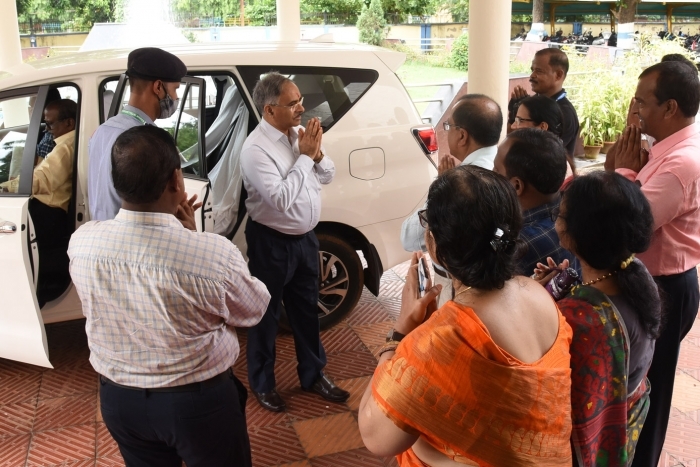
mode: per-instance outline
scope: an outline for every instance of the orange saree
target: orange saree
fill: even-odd
[[[460,306],[451,300],[402,341],[393,357],[376,369],[372,385],[372,393],[379,406],[396,425],[408,432],[420,435],[435,448],[457,462],[470,460],[483,467],[495,466],[534,466],[547,467],[572,465],[570,442],[571,430],[571,406],[570,401],[571,379],[569,349],[572,333],[563,316],[559,316],[559,332],[555,343],[541,359],[531,364],[524,364],[497,346],[486,328],[471,308]],[[423,466],[420,461],[410,449],[398,457],[401,466]]]

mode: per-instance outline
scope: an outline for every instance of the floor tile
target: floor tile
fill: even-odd
[[[311,461],[307,460],[301,460],[303,461],[291,462],[292,463],[279,464],[278,467],[312,467]]]
[[[386,313],[393,319],[397,319],[400,313],[401,302],[400,298],[387,298],[381,297],[379,300]]]
[[[17,373],[7,376],[0,376],[1,400],[4,405],[22,402],[27,400],[34,399],[38,396],[42,377],[42,372],[31,372],[27,373]]]
[[[359,409],[359,405],[367,386],[371,380],[371,376],[370,376],[341,380],[335,382],[340,387],[350,392],[350,397],[347,403],[348,407],[352,410],[355,411]]]
[[[390,321],[393,319],[377,299],[370,301],[360,301],[354,310],[351,311],[347,316],[346,320],[347,324],[351,326]]]
[[[684,415],[670,418],[668,428],[667,435],[664,447],[669,453],[678,458],[682,457],[695,459],[700,458],[700,424],[689,418]]]
[[[313,467],[385,467],[386,460],[371,453],[365,448],[352,450],[338,453],[310,459]]]
[[[341,414],[331,415],[325,417],[295,422],[293,424],[302,445],[310,458],[326,455],[363,447],[363,443],[359,431],[356,420],[350,412]]]
[[[681,346],[681,351],[679,355],[678,363],[678,367],[686,369],[700,369],[700,347],[684,342],[683,342]]]
[[[106,457],[115,458],[121,460],[122,458],[117,443],[112,437],[104,423],[96,423],[96,458]]]
[[[396,299],[400,299],[401,295],[405,282],[397,278],[396,280],[386,281],[382,281],[380,284],[380,297],[387,298]]]
[[[386,337],[390,330],[394,327],[395,323],[391,321],[385,322],[353,326],[353,330],[359,337],[364,344],[372,353],[376,357],[378,351],[386,341]]]
[[[0,358],[0,385],[5,378],[11,378],[17,376],[23,376],[23,375],[40,373],[46,370],[46,368]]]
[[[256,467],[262,467],[294,462],[303,460],[307,457],[295,431],[291,426],[285,424],[272,426],[248,428],[251,445],[253,464]]]
[[[340,323],[339,325],[332,328],[321,333],[321,339],[326,353],[329,359],[334,354],[342,352],[362,349],[363,343],[353,331],[353,330],[344,323]]]
[[[343,353],[329,357],[326,369],[326,372],[336,380],[353,378],[372,375],[377,365],[377,361],[368,349],[360,351],[352,351]]]
[[[288,422],[287,412],[272,412],[263,408],[257,401],[251,391],[249,392],[246,407],[246,419],[248,428],[269,426],[282,424]]]
[[[39,431],[74,425],[80,425],[88,423],[95,423],[96,415],[96,402],[97,394],[96,391],[79,395],[60,398],[48,399],[38,402],[34,430]]]
[[[346,403],[335,403],[327,401],[316,394],[303,391],[299,388],[282,391],[281,395],[287,404],[287,413],[290,421],[301,420],[320,417],[331,414],[336,414],[349,411],[349,409]]]
[[[687,412],[700,409],[700,381],[699,381],[684,373],[676,376],[674,383],[672,402],[672,407],[677,408],[682,412]]]
[[[35,433],[32,439],[29,452],[27,467],[43,467],[53,465],[59,465],[63,462],[76,461],[84,461],[90,459],[94,462],[96,442],[95,423],[78,425]]]
[[[125,467],[125,463],[121,457],[119,458],[97,458],[95,461],[95,467]]]
[[[0,437],[11,436],[29,433],[31,432],[35,416],[36,406],[36,398],[31,400],[18,403],[0,406]]]
[[[28,453],[31,436],[30,434],[24,434],[24,435],[5,437],[0,437],[0,467],[19,467],[24,466]]]
[[[40,400],[45,399],[69,396],[96,390],[98,387],[98,376],[88,361],[81,361],[60,369],[50,370],[43,373],[39,396]]]

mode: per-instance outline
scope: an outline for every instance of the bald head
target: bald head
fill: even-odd
[[[497,144],[500,136],[503,125],[503,115],[500,107],[494,100],[487,96],[480,94],[469,94],[460,98],[453,107],[452,112],[452,118],[455,125],[467,131],[472,139],[482,146],[493,146]]]

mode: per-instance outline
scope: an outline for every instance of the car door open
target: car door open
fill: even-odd
[[[0,226],[0,255],[2,262],[0,269],[0,357],[50,368],[46,335],[35,291],[36,279],[38,275],[38,257],[31,218],[28,212],[28,204],[32,191],[32,176],[42,113],[49,86],[42,86],[9,91],[0,93],[0,108],[2,112],[0,130]]]

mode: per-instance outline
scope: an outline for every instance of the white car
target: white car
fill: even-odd
[[[273,69],[291,77],[304,96],[305,118],[320,117],[324,131],[324,148],[337,167],[334,182],[323,187],[321,220],[315,230],[320,242],[320,284],[319,315],[323,328],[335,323],[356,306],[364,285],[376,296],[383,271],[409,258],[400,245],[401,222],[424,203],[428,187],[437,172],[432,157],[438,148],[433,127],[425,125],[395,72],[405,60],[404,54],[367,46],[312,43],[287,44],[267,43],[256,45],[222,44],[182,46],[166,48],[184,61],[189,73],[178,90],[182,104],[174,117],[156,123],[172,132],[182,156],[187,193],[197,193],[205,205],[196,213],[198,229],[226,235],[245,253],[244,226],[246,220],[238,162],[241,144],[261,118],[251,99],[253,87],[261,75]],[[50,88],[78,103],[74,182],[69,214],[71,231],[90,220],[87,194],[88,142],[95,129],[110,116],[116,114],[128,100],[128,81],[123,74],[129,50],[112,50],[64,55],[25,64],[0,73],[0,110],[4,118],[0,128],[0,184],[21,175],[15,191],[0,193],[0,357],[50,367],[44,324],[82,318],[81,304],[66,270],[61,280],[43,286],[54,294],[40,309],[36,294],[38,269],[53,266],[51,259],[39,257],[31,218],[27,211],[36,144],[43,130],[42,113]]]

